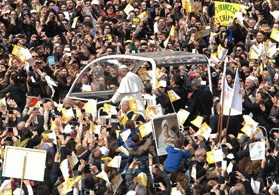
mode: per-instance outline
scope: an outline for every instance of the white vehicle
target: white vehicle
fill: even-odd
[[[171,66],[175,67],[184,66],[192,67],[190,66],[201,64],[207,65],[207,69],[209,77],[209,87],[212,92],[211,76],[209,63],[208,59],[205,55],[199,54],[195,54],[177,51],[161,51],[163,52],[141,53],[125,55],[112,55],[101,57],[87,64],[76,78],[71,87],[66,97],[78,100],[82,100],[95,99],[100,103],[111,98],[114,93],[114,88],[107,88],[109,85],[106,80],[104,81],[102,80],[109,78],[115,80],[115,75],[117,75],[117,70],[120,65],[124,65],[128,66],[129,70],[140,75],[142,79],[147,76],[152,86],[152,88],[156,88],[156,84],[158,83],[158,70],[164,67],[166,68]],[[141,67],[145,65],[148,66],[148,75],[143,76],[139,74],[142,73]],[[92,82],[88,84],[82,84],[84,78],[85,82],[87,78]],[[105,82],[107,86],[100,86],[100,82]]]

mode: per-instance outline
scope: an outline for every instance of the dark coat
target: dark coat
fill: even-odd
[[[188,110],[190,113],[191,118],[195,118],[198,115],[205,117],[209,117],[212,113],[211,114],[211,109],[213,105],[213,96],[210,90],[198,89],[193,92],[190,103],[188,107]]]
[[[0,97],[1,99],[4,98],[7,93],[10,93],[10,98],[14,100],[22,112],[26,104],[26,93],[27,93],[25,88],[19,84],[11,84],[7,86],[7,87],[0,91]]]
[[[186,91],[183,87],[177,86],[175,86],[171,89],[181,98],[178,100],[173,102],[173,107],[174,105],[175,112],[177,112],[181,109],[185,109],[185,107],[188,101],[187,95],[188,97],[188,95]]]

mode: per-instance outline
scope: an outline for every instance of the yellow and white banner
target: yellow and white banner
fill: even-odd
[[[225,26],[228,26],[231,21],[235,18],[235,14],[238,12],[241,12],[244,8],[245,10],[246,6],[240,4],[232,3],[223,2],[215,1],[215,18],[218,24]]]

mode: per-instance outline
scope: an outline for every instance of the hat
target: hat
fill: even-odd
[[[127,69],[129,68],[125,65],[120,65],[118,69]]]
[[[31,14],[35,13],[39,13],[35,10],[31,10],[30,12]]]

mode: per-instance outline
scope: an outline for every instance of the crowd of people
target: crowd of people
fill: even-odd
[[[273,0],[233,0],[225,2],[237,3],[246,6],[240,15],[230,20],[228,25],[221,25],[217,19],[215,11],[215,1],[209,0],[194,1],[182,0],[110,0],[64,0],[60,1],[24,0],[2,1],[1,2],[0,27],[0,120],[2,155],[7,145],[25,148],[42,149],[47,151],[44,181],[24,180],[23,191],[20,190],[20,179],[1,176],[0,194],[126,194],[221,194],[279,194],[278,145],[279,131],[277,132],[279,116],[279,53],[276,33],[279,29],[279,18],[277,12],[279,1]],[[209,89],[209,77],[206,64],[199,64],[190,66],[184,65],[161,68],[158,83],[155,88],[149,79],[143,79],[140,71],[151,71],[151,64],[143,63],[137,75],[131,72],[128,65],[109,65],[93,67],[83,75],[73,90],[90,92],[95,91],[113,90],[115,94],[99,116],[93,101],[85,102],[67,98],[66,95],[80,71],[90,62],[99,57],[115,54],[127,54],[164,51],[181,51],[208,56],[211,66],[212,93]],[[148,129],[143,133],[143,127],[152,120],[152,116],[136,110],[126,97],[131,96],[139,100],[139,104],[146,108],[141,98],[142,94],[151,96],[162,109],[162,115],[179,112],[182,108],[191,114],[180,127],[168,126],[168,120],[162,122],[161,129],[165,136],[159,139],[166,144],[165,155],[158,155],[158,144],[155,138],[156,134]],[[219,117],[222,113],[222,78],[225,77],[229,86],[233,88],[236,71],[240,78],[243,107],[242,115]],[[247,116],[259,126],[263,133],[242,131],[243,123],[243,115]],[[190,122],[201,116],[211,129],[210,135],[198,134],[199,128]],[[258,142],[265,142],[263,158],[257,159],[251,158],[252,148]],[[179,97],[175,100],[170,99],[167,93],[171,90]],[[221,155],[216,154],[212,161],[210,154],[221,149]],[[4,155],[1,156],[3,169]],[[75,157],[74,164],[70,159]],[[224,120],[220,126],[220,119]],[[224,74],[225,63],[227,68]]]

